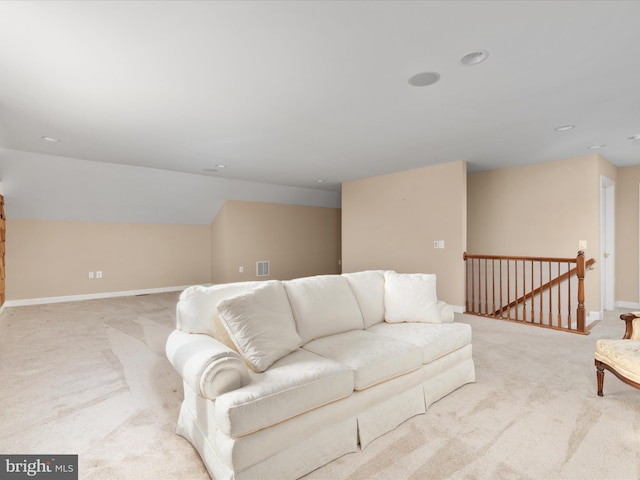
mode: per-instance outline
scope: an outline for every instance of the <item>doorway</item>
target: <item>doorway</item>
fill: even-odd
[[[0,308],[4,305],[5,299],[5,234],[6,228],[4,206],[4,197],[0,194]]]

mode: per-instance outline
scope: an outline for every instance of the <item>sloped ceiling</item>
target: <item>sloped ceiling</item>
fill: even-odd
[[[619,167],[640,164],[640,141],[629,138],[640,133],[640,66],[635,49],[640,43],[640,2],[606,1],[257,1],[130,1],[122,2],[0,1],[0,174],[9,212],[29,217],[54,215],[33,201],[33,185],[39,182],[51,204],[74,210],[73,218],[157,218],[140,199],[156,197],[169,184],[183,201],[175,214],[164,211],[172,220],[200,207],[196,201],[213,202],[213,214],[231,191],[236,198],[289,197],[329,206],[338,203],[341,182],[444,162],[466,160],[470,172],[585,155],[596,151]],[[409,86],[408,78],[423,71],[439,72],[441,81],[427,87]],[[477,50],[489,51],[488,59],[477,66],[462,66],[460,57]],[[93,161],[86,184],[78,177],[79,161]],[[57,175],[55,184],[15,177],[40,171],[44,179]],[[122,185],[117,199],[100,196],[115,189],[114,182]],[[39,168],[21,168],[25,157]],[[555,126],[576,125],[572,130],[557,132]],[[43,141],[45,135],[61,142]]]
[[[73,159],[4,149],[0,149],[0,170],[3,176],[1,191],[5,198],[7,218],[48,220],[207,225],[211,223],[220,208],[227,199],[256,201],[325,207],[340,207],[340,193],[330,191],[209,177],[150,168]]]

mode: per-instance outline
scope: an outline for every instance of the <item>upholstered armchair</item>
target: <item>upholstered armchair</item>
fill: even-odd
[[[621,315],[620,318],[625,321],[626,327],[623,339],[601,339],[597,341],[595,356],[595,364],[597,372],[597,392],[598,396],[603,396],[604,369],[608,370],[625,383],[636,388],[640,389],[640,312],[635,312]]]

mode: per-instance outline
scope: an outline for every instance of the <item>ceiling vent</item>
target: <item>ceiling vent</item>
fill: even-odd
[[[257,262],[256,263],[256,276],[261,277],[270,275],[270,266],[269,261],[259,261]]]

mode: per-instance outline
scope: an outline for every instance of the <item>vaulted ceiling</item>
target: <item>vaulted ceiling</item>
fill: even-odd
[[[99,1],[0,1],[0,147],[12,151],[162,170],[213,178],[213,186],[232,180],[237,197],[261,184],[338,192],[343,181],[452,161],[467,160],[470,172],[599,153],[617,166],[640,165],[640,128],[640,67],[635,49],[640,45],[640,2],[608,1]],[[408,79],[420,72],[437,72],[441,78],[431,86],[411,86]],[[486,61],[470,67],[461,63],[463,55],[480,51],[488,52]],[[0,178],[7,177],[0,162]],[[555,131],[566,124],[575,128]]]

